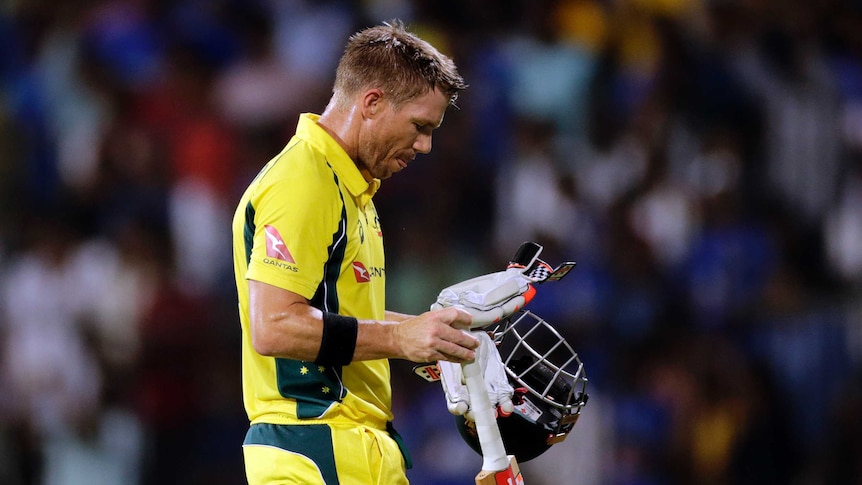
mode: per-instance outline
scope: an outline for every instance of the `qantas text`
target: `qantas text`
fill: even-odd
[[[280,260],[276,259],[268,258],[264,258],[263,261],[266,264],[272,265],[277,267],[281,269],[285,269],[294,272],[298,272],[298,268],[296,266],[292,265]]]

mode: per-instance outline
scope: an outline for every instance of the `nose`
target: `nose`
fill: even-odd
[[[416,139],[413,145],[414,150],[419,153],[426,154],[430,152],[432,147],[432,138],[430,134],[420,134]]]

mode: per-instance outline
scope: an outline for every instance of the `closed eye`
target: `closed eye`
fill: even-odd
[[[433,130],[433,128],[429,125],[417,122],[412,123],[416,129],[419,133],[426,134],[430,134]]]

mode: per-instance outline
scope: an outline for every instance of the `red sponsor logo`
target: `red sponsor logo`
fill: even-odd
[[[266,253],[268,257],[286,261],[290,263],[296,263],[292,256],[277,229],[273,226],[269,225],[265,225],[266,245]]]
[[[356,280],[359,283],[365,283],[371,281],[371,276],[369,272],[363,264],[363,263],[357,261],[352,263],[353,268]]]
[[[495,481],[497,485],[524,485],[524,482],[522,476],[518,470],[517,475],[510,464],[508,469],[495,473]]]
[[[439,369],[436,364],[430,364],[424,368],[424,372],[428,375],[429,380],[436,381],[440,380],[440,376]]]

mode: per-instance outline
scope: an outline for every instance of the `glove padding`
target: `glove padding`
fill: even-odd
[[[505,367],[494,343],[490,336],[484,331],[470,333],[479,340],[480,344],[475,353],[475,361],[480,365],[491,405],[498,409],[501,415],[507,416],[513,412],[514,408],[512,400],[514,390],[508,380]],[[461,364],[445,361],[439,361],[438,366],[440,370],[442,386],[447,400],[447,406],[450,412],[455,415],[463,415],[467,419],[473,421],[472,411],[469,393],[463,376]]]
[[[484,275],[467,280],[448,287],[442,290],[430,308],[435,310],[453,306],[461,308],[470,313],[473,319],[471,328],[480,328],[495,323],[519,310],[532,299],[535,291],[530,284],[536,280],[524,274],[525,269],[521,267],[512,267],[504,271]]]

